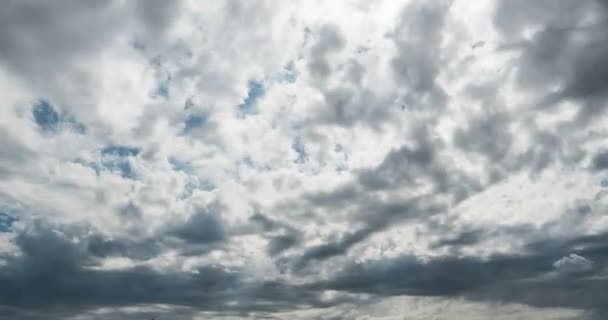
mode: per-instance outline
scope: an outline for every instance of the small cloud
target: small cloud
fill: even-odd
[[[171,233],[178,238],[190,243],[205,244],[209,244],[219,242],[224,240],[226,236],[223,222],[220,217],[219,212],[221,208],[219,205],[215,204],[208,207],[200,208],[185,221],[181,224],[176,225],[173,229]]]
[[[576,254],[571,254],[560,259],[553,264],[557,271],[561,273],[568,274],[589,271],[593,269],[593,262],[587,259]]]
[[[474,49],[482,47],[486,44],[485,43],[484,41],[478,41],[474,43],[471,46],[472,49]]]

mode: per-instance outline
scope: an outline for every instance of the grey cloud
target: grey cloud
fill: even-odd
[[[602,276],[608,256],[604,244],[598,246],[597,242],[605,243],[606,234],[596,236],[585,236],[571,239],[558,248],[537,247],[534,251],[528,253],[505,255],[495,255],[485,258],[445,256],[425,259],[409,256],[349,265],[332,279],[316,284],[322,288],[374,294],[384,296],[405,295],[463,297],[472,300],[522,303],[537,307],[556,307],[606,311],[606,298],[599,293],[606,289],[607,283]],[[570,264],[568,273],[564,269],[564,264]]]
[[[23,165],[37,158],[38,158],[37,154],[31,150],[4,128],[0,128],[0,146],[3,150],[0,154],[0,176],[7,177],[12,175],[20,171]]]
[[[319,37],[312,47],[310,53],[310,58],[308,64],[309,72],[314,76],[320,79],[328,77],[332,70],[327,60],[328,54],[341,50],[345,45],[345,41],[338,27],[334,25],[325,25],[320,28],[316,34]]]
[[[167,229],[168,234],[180,239],[188,243],[198,245],[210,245],[216,243],[223,242],[227,236],[226,229],[222,220],[221,215],[223,208],[222,204],[215,202],[207,206],[197,208],[184,222],[179,222]]]
[[[402,257],[394,259],[388,259],[364,265],[356,264],[346,268],[334,279],[324,284],[328,288],[358,292],[364,292],[382,295],[398,295],[402,294],[428,296],[451,296],[460,295],[486,285],[528,278],[553,269],[551,263],[541,257],[511,256],[497,256],[485,261],[475,258],[440,257],[425,262],[415,257]]]
[[[445,92],[434,82],[440,72],[441,57],[439,56],[444,17],[449,7],[449,2],[406,6],[403,10],[396,28],[391,34],[391,38],[397,47],[398,53],[391,61],[391,67],[396,81],[403,97],[399,102],[402,109],[435,110],[444,106],[446,99]],[[361,81],[365,76],[367,70],[361,65],[355,57],[345,62],[346,68],[344,77],[346,81],[340,85],[330,88],[320,87],[325,101],[311,121],[315,124],[333,124],[349,128],[359,125],[367,126],[381,132],[386,124],[399,124],[395,122],[395,113],[401,111],[396,103],[394,96],[378,96]],[[327,77],[331,71],[325,59],[327,52],[341,49],[343,45],[333,27],[324,27],[321,32],[322,36],[310,52],[312,56],[308,66],[311,73],[321,79]]]
[[[336,256],[343,255],[347,252],[349,248],[365,239],[379,228],[369,227],[371,228],[366,228],[350,233],[345,234],[337,241],[316,246],[306,249],[302,255],[294,262],[294,269],[298,271],[314,262],[328,259]]]
[[[274,256],[290,248],[295,246],[301,242],[301,236],[295,232],[284,234],[282,235],[270,236],[268,246],[268,251],[269,255]]]
[[[432,244],[431,248],[447,247],[445,246],[454,247],[459,247],[468,246],[479,243],[483,238],[485,231],[481,230],[467,230],[469,231],[460,232],[454,236],[448,237],[444,237]]]
[[[86,243],[86,249],[91,256],[99,258],[112,257],[124,257],[136,260],[149,260],[169,250],[175,250],[182,255],[204,255],[212,249],[221,248],[232,235],[236,235],[235,231],[228,229],[221,217],[223,207],[218,201],[206,206],[195,209],[193,213],[184,220],[174,220],[170,224],[147,233],[143,232],[137,228],[131,228],[131,234],[119,236],[104,235],[95,230],[90,230],[89,234],[83,242]],[[122,219],[139,219],[139,216],[133,216],[132,213],[126,216],[122,213]],[[132,204],[127,206],[124,210],[132,211],[137,209]],[[137,220],[140,224],[142,220]]]
[[[75,123],[81,126],[96,123],[95,114],[87,111],[95,107],[98,102],[92,99],[98,95],[99,82],[90,66],[108,48],[115,44],[120,37],[138,37],[147,44],[151,42],[159,42],[165,30],[176,16],[176,10],[179,6],[180,1],[172,1],[168,3],[143,1],[128,3],[117,1],[84,1],[62,0],[51,3],[42,1],[27,0],[25,1],[3,1],[0,16],[0,67],[27,84],[32,92],[61,106],[82,123]]]
[[[86,228],[67,228],[57,229],[47,223],[39,222],[17,237],[15,243],[20,250],[19,254],[6,254],[2,256],[5,263],[0,268],[0,314],[9,314],[17,318],[28,319],[28,313],[34,315],[46,312],[48,317],[61,318],[61,314],[85,316],[87,311],[102,307],[116,308],[121,306],[163,304],[174,306],[178,315],[180,306],[189,309],[194,313],[205,311],[221,313],[232,313],[273,312],[309,306],[324,307],[338,302],[324,302],[319,299],[319,292],[305,287],[270,281],[262,282],[246,281],[238,270],[230,270],[215,264],[198,268],[195,273],[172,271],[157,271],[143,266],[117,270],[98,270],[90,268],[97,265],[97,260],[87,249]]]
[[[155,37],[161,36],[176,19],[181,5],[181,1],[170,1],[170,2],[155,0],[150,1],[146,0],[140,0],[136,2],[136,10],[141,19],[142,22],[145,26],[145,30]]]
[[[594,170],[603,170],[608,169],[608,152],[605,151],[597,153],[593,158],[592,161],[592,166]]]
[[[448,162],[449,158],[442,157],[441,152],[444,147],[444,142],[434,137],[434,132],[427,127],[414,128],[412,135],[413,145],[405,145],[393,150],[387,154],[382,162],[376,167],[369,170],[363,170],[358,173],[358,180],[367,191],[390,189],[401,187],[413,187],[425,183],[430,183],[436,193],[451,195],[454,202],[460,202],[468,197],[481,191],[484,187],[478,178],[467,175]]]
[[[353,207],[351,212],[341,219],[348,219],[350,225],[364,225],[356,231],[345,233],[334,239],[323,244],[306,248],[297,256],[291,262],[291,270],[297,272],[305,271],[306,266],[338,256],[345,256],[351,248],[367,239],[374,234],[385,230],[393,226],[407,222],[411,222],[420,219],[424,220],[444,211],[446,209],[444,204],[436,201],[430,197],[413,197],[408,199],[388,200],[382,200],[374,198],[365,198],[359,199],[360,203]]]
[[[235,207],[267,194],[265,177],[258,170],[263,164],[247,167],[247,176],[228,187],[221,179],[231,174],[231,162],[252,146],[239,141],[264,131],[264,139],[299,134],[292,146],[300,164],[315,163],[314,133],[330,146],[343,136],[357,138],[359,127],[402,137],[376,166],[350,170],[352,180],[330,191],[314,191],[315,185],[306,186],[308,175],[275,171],[302,185],[310,193],[298,194],[273,208],[261,208],[241,225],[239,212],[234,220],[219,202],[196,208],[186,217],[177,214],[168,223],[147,231],[135,225],[145,223],[146,211],[132,203],[109,217],[129,220],[126,235],[81,226],[71,227],[18,221],[27,228],[22,234],[5,233],[17,250],[0,254],[0,318],[30,319],[100,318],[99,308],[111,309],[106,318],[201,317],[275,317],[274,312],[331,307],[348,301],[347,295],[362,293],[378,299],[402,295],[456,298],[495,303],[521,303],[537,307],[562,307],[588,310],[591,316],[608,315],[606,268],[608,261],[608,233],[577,234],[599,214],[593,205],[581,202],[560,216],[560,222],[490,229],[458,225],[456,220],[435,218],[455,209],[461,202],[516,173],[539,173],[554,164],[577,165],[586,158],[584,129],[605,111],[608,87],[608,37],[605,32],[608,7],[605,1],[549,0],[499,0],[494,23],[507,40],[497,47],[519,52],[510,60],[518,87],[534,96],[522,116],[509,112],[509,100],[501,97],[501,80],[464,85],[466,95],[483,109],[480,116],[465,115],[465,123],[456,123],[452,138],[443,131],[443,109],[461,102],[448,100],[454,91],[442,88],[443,72],[452,66],[442,44],[459,39],[444,37],[451,1],[415,3],[404,8],[388,38],[397,50],[393,57],[382,56],[374,42],[350,56],[343,55],[348,40],[337,25],[321,25],[302,59],[312,82],[286,86],[297,91],[300,85],[316,87],[323,99],[316,110],[294,124],[291,115],[277,120],[269,113],[241,120],[238,125],[253,125],[255,130],[224,128],[220,120],[232,125],[229,114],[213,112],[215,100],[239,98],[230,81],[240,77],[239,60],[253,60],[269,51],[249,49],[269,36],[280,16],[272,16],[272,6],[226,2],[226,23],[218,28],[228,33],[216,36],[214,27],[192,26],[201,31],[192,47],[186,42],[165,51],[161,48],[171,26],[180,15],[181,3],[160,1],[94,2],[61,1],[51,4],[27,0],[5,2],[0,13],[0,67],[26,83],[32,94],[48,102],[30,110],[31,125],[54,140],[65,114],[92,114],[85,97],[94,97],[99,86],[86,68],[108,47],[125,37],[147,59],[155,56],[150,71],[156,73],[162,105],[146,108],[134,130],[118,134],[139,147],[102,144],[93,163],[80,163],[138,180],[100,179],[85,182],[99,187],[129,183],[130,188],[116,197],[136,197],[140,190],[169,193],[185,184],[185,192],[175,202],[150,199],[156,207],[189,208],[200,194],[190,194],[196,188],[230,199],[247,180],[258,187],[254,193],[241,196]],[[264,281],[256,278],[264,268],[230,268],[219,265],[204,265],[193,272],[147,267],[168,251],[181,258],[203,257],[213,249],[239,259],[249,247],[234,238],[254,235],[265,241],[268,258],[289,275],[264,274]],[[444,256],[405,256],[351,264],[352,255],[376,235],[402,225],[427,226],[431,252],[449,252]],[[12,178],[33,164],[54,174],[64,168],[53,160],[44,162],[11,132],[0,127],[0,177]],[[255,101],[262,95],[274,100],[290,79],[275,82],[263,73],[260,82],[251,82],[240,111],[255,114]],[[537,120],[561,100],[575,102],[576,118],[542,128]],[[522,248],[520,252],[480,257],[462,255],[496,238]],[[396,92],[386,93],[368,80],[384,75],[384,70],[370,70],[366,58],[386,62]],[[169,114],[182,89],[199,91],[201,101],[188,100],[185,112]],[[590,156],[592,174],[608,169],[608,155],[602,148]],[[125,257],[138,266],[109,270],[101,269],[101,262],[110,257]],[[484,166],[482,176],[475,176],[457,161],[462,156]],[[156,175],[156,160],[175,170],[164,176]],[[42,187],[55,176],[50,174],[26,181]],[[493,41],[472,43],[477,54],[494,45]],[[531,147],[518,153],[520,133]],[[343,231],[318,239],[335,225]],[[24,183],[15,185],[15,195],[28,191]],[[212,172],[213,181],[195,175],[202,172]],[[160,189],[148,185],[159,182],[172,184]],[[527,30],[538,30],[529,38],[522,37]],[[166,155],[176,150],[185,150],[184,155]],[[142,308],[133,314],[121,307]],[[169,131],[177,135],[157,138]],[[334,65],[334,55],[344,60]],[[218,134],[229,130],[226,140]],[[163,312],[152,307],[167,306]],[[251,70],[267,70],[256,65]],[[263,203],[275,203],[272,197]]]
[[[450,1],[437,1],[423,4],[416,3],[406,6],[403,10],[397,27],[392,36],[399,52],[392,62],[395,78],[407,91],[405,102],[406,107],[420,108],[424,106],[432,108],[442,108],[445,100],[445,94],[435,81],[440,71],[440,47],[445,16],[450,6]],[[428,103],[425,103],[423,97],[427,97]]]
[[[453,202],[457,203],[478,192],[483,188],[479,182],[455,169],[450,170],[437,153],[442,149],[442,142],[433,140],[430,130],[423,128],[413,129],[414,146],[404,146],[389,152],[381,163],[374,168],[358,171],[355,182],[339,187],[333,191],[309,194],[305,196],[304,207],[316,209],[334,213],[335,219],[346,220],[352,225],[363,225],[356,231],[344,233],[336,239],[323,244],[307,248],[301,254],[293,263],[293,271],[299,271],[315,261],[322,261],[333,257],[346,255],[351,248],[375,234],[400,223],[425,220],[446,210],[446,203],[439,197],[447,195]],[[404,188],[413,188],[423,183],[430,183],[433,192],[422,196],[393,199],[381,197],[382,192]]]
[[[189,217],[188,220],[175,227],[172,232],[175,236],[191,243],[208,244],[224,240],[226,235],[225,236],[224,226],[218,213],[212,208],[202,208]]]
[[[92,256],[100,258],[111,257],[124,257],[135,260],[147,260],[156,257],[169,248],[168,244],[164,244],[158,239],[150,238],[137,241],[127,238],[111,238],[98,234],[93,234],[87,238],[87,250]]]
[[[390,107],[391,101],[377,96],[370,90],[364,87],[343,85],[339,87],[323,91],[325,103],[316,117],[320,123],[330,123],[349,128],[359,124],[367,125],[379,131],[383,124],[390,119],[391,110]]]
[[[560,1],[540,1],[533,3],[522,1],[501,1],[495,19],[495,24],[507,34],[519,31],[526,26],[540,27],[539,31],[533,35],[533,40],[523,43],[522,56],[516,67],[519,80],[522,87],[533,88],[540,91],[542,106],[549,107],[555,102],[565,99],[581,102],[573,125],[578,126],[585,125],[604,109],[608,79],[602,68],[606,63],[608,48],[605,30],[608,11],[601,1],[580,1],[562,0]],[[597,18],[592,20],[587,19],[593,15]],[[557,92],[552,88],[559,87]]]
[[[273,220],[261,213],[257,213],[250,217],[250,221],[251,221],[261,226],[268,241],[267,251],[270,256],[275,256],[290,248],[300,244],[302,239],[302,235],[300,231],[288,224]]]
[[[455,145],[465,151],[469,151],[479,152],[489,158],[488,160],[495,163],[503,159],[508,155],[511,148],[512,138],[509,130],[510,116],[503,113],[495,113],[487,115],[483,118],[470,120],[466,129],[461,129],[456,132],[453,137]]]
[[[2,54],[0,59],[6,67],[14,69],[21,75],[33,76],[43,74],[51,76],[51,71],[70,62],[74,57],[86,51],[98,48],[107,41],[113,30],[120,25],[117,20],[118,16],[113,14],[112,2],[102,1],[93,1],[85,3],[77,1],[62,1],[55,3],[50,3],[35,1],[4,2],[0,22],[0,50]],[[70,19],[63,18],[69,11]]]

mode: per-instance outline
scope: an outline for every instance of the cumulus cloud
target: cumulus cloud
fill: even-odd
[[[608,234],[606,186],[608,164],[603,123],[607,102],[608,5],[601,0],[500,0],[475,3],[468,1],[266,1],[34,1],[0,2],[0,269],[0,317],[15,319],[156,319],[247,318],[334,319],[399,318],[408,309],[412,318],[486,319],[491,310],[521,318],[604,318],[608,313],[605,296]]]

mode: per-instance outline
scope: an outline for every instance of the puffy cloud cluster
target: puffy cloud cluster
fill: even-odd
[[[24,1],[0,2],[0,250],[0,316],[15,319],[202,319],[206,318],[381,319],[415,318],[468,319],[493,317],[599,319],[608,315],[606,271],[608,266],[607,133],[603,126],[608,98],[607,4],[601,0],[391,1],[386,0],[312,1]]]

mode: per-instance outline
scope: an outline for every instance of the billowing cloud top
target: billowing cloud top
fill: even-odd
[[[604,319],[608,317],[608,132],[605,128],[608,96],[608,3],[598,0],[394,1],[390,0],[300,1],[58,1],[0,0],[0,319],[241,319]]]

